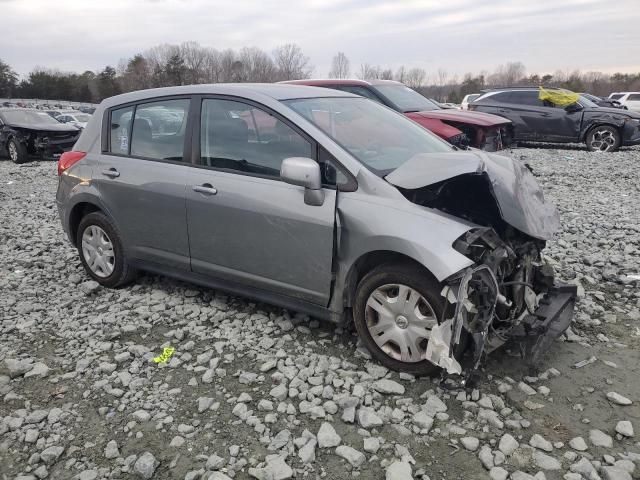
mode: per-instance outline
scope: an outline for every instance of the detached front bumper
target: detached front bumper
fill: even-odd
[[[574,309],[577,296],[577,286],[568,284],[556,283],[542,298],[533,314],[527,315],[523,320],[511,333],[512,338],[521,344],[523,354],[528,364],[532,366],[536,365],[545,351],[549,348],[553,341],[565,332],[571,324],[574,314]]]

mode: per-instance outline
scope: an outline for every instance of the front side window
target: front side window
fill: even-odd
[[[162,160],[182,160],[184,145],[186,125],[190,100],[185,98],[176,100],[167,100],[137,105],[133,124],[130,155],[134,156]]]
[[[283,102],[308,120],[339,144],[355,158],[376,174],[383,176],[389,173],[413,157],[422,154],[451,152],[453,147],[405,117],[377,103],[360,98],[330,97],[332,98],[312,98],[288,100]]]
[[[281,163],[285,158],[294,157],[314,158],[312,144],[288,125],[268,112],[254,106],[237,101],[216,99],[205,99],[202,104],[201,123],[201,164],[209,167],[246,173],[264,175],[279,178]]]

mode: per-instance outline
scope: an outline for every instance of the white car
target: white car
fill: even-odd
[[[62,123],[67,123],[82,129],[84,129],[91,117],[91,115],[79,112],[72,113],[64,113],[55,118]]]
[[[459,107],[463,110],[469,110],[468,105],[481,96],[481,94],[467,94],[463,99],[461,103],[461,107]]]
[[[618,101],[621,105],[625,106],[630,110],[640,112],[640,92],[616,92],[609,95],[609,99]]]

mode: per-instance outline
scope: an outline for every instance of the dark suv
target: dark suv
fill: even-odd
[[[572,143],[585,142],[590,151],[615,151],[622,145],[626,146],[640,144],[640,114],[619,109],[599,107],[582,95],[577,103],[564,107],[539,99],[539,89],[534,87],[522,88],[497,89],[488,91],[468,106],[470,110],[495,114],[508,118],[514,123],[514,137],[516,141],[526,141],[560,143]]]

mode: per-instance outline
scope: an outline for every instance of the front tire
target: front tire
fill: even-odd
[[[25,163],[28,159],[28,155],[26,147],[15,139],[11,138],[7,144],[7,150],[8,156],[11,161],[16,164],[20,164]]]
[[[360,338],[372,355],[387,368],[420,376],[432,375],[439,371],[439,367],[424,359],[430,331],[437,324],[443,313],[445,300],[440,293],[442,288],[435,278],[417,266],[409,264],[383,264],[373,269],[363,277],[357,288],[353,310],[354,322]]]
[[[135,270],[129,266],[124,251],[121,239],[114,224],[107,216],[100,212],[94,212],[85,216],[81,221],[77,229],[76,243],[82,264],[90,277],[105,287],[115,288],[130,282],[135,278]]]
[[[602,125],[591,128],[586,138],[586,144],[589,151],[614,152],[620,147],[621,139],[619,131],[614,127],[606,125]]]

